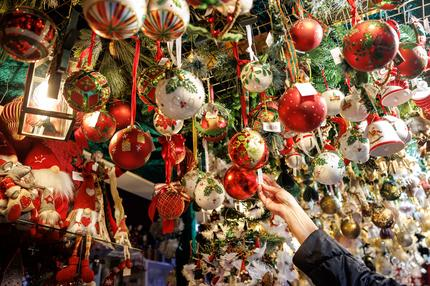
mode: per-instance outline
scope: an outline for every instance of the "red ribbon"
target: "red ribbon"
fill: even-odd
[[[338,139],[339,141],[339,139],[342,135],[346,133],[347,129],[347,124],[344,118],[338,117],[335,117],[331,118],[331,121],[337,124],[338,124],[339,128],[339,132]]]
[[[181,134],[176,134],[169,137],[165,136],[161,136],[157,139],[162,146],[162,150],[161,153],[162,157],[165,162],[165,168],[166,184],[170,184],[173,168],[173,166],[181,162],[177,162],[180,157],[184,158],[186,156],[183,156],[186,151],[185,148],[185,139]]]
[[[156,46],[157,50],[156,51],[155,60],[157,63],[160,62],[160,61],[163,57],[163,52],[161,48],[161,43],[160,41],[156,41]]]
[[[134,126],[135,121],[136,117],[136,102],[137,82],[137,73],[140,56],[140,52],[141,42],[139,38],[138,37],[134,37],[136,42],[135,55],[133,63],[132,77],[133,79],[132,89],[131,106],[131,113],[130,126]]]
[[[87,60],[87,65],[89,68],[92,64],[93,51],[94,49],[95,44],[96,36],[95,32],[92,32],[90,46],[83,51],[80,56],[77,66],[77,68],[81,68],[83,60],[88,53]]]
[[[323,68],[321,71],[324,82],[326,89],[327,90],[329,90],[329,87],[326,76],[325,75],[325,71]]]
[[[233,54],[237,62],[236,70],[237,74],[237,77],[240,78],[241,72],[241,66],[246,64],[250,62],[249,60],[241,60],[239,56],[238,43],[236,42],[232,42],[232,48]],[[242,93],[240,97],[241,109],[241,113],[245,127],[248,126],[247,106],[247,104],[245,95],[245,91],[242,87]]]
[[[357,24],[359,17],[356,5],[355,0],[347,0],[351,8],[350,12],[352,17],[352,26],[355,26]]]
[[[209,102],[213,103],[214,101],[214,89],[212,83],[210,86],[209,98]]]
[[[284,156],[290,153],[293,149],[294,143],[294,139],[291,137],[286,139],[286,147],[279,153]]]
[[[348,87],[349,91],[351,91],[351,81],[349,77],[347,75],[345,78],[345,82]]]

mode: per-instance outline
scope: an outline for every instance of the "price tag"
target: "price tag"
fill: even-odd
[[[262,123],[263,127],[263,130],[267,132],[281,133],[281,126],[280,122],[264,122]]]
[[[92,166],[92,170],[96,172],[98,168],[99,164],[98,166],[98,163],[94,163]]]
[[[398,52],[393,60],[395,65],[397,65],[395,66],[399,65],[405,61],[405,60],[401,54],[399,53],[401,52]]]
[[[331,55],[336,65],[341,64],[343,59],[342,51],[341,51],[340,47],[333,48],[335,49],[330,50]]]
[[[84,177],[83,179],[82,174],[74,171],[72,173],[72,179],[75,181],[84,181]]]
[[[123,277],[126,277],[131,275],[131,269],[126,267],[125,269],[124,267],[123,273]]]
[[[259,185],[263,184],[264,183],[262,169],[258,169],[257,172],[257,181]]]
[[[317,94],[318,93],[314,87],[313,87],[311,83],[296,83],[295,86],[298,90],[301,95],[301,96],[305,97],[306,96],[313,96]]]
[[[271,33],[272,32],[269,32],[266,38],[266,43],[268,47],[271,47],[273,45],[274,41],[273,37]]]
[[[166,58],[165,57],[161,58],[161,59],[158,63],[158,65],[163,66],[169,61],[169,58]]]

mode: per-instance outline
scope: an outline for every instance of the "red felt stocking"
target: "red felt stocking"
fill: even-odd
[[[86,250],[84,259],[82,260],[81,269],[81,277],[83,282],[88,283],[92,282],[94,279],[94,273],[92,269],[90,268],[89,261],[90,252],[91,244],[91,236],[89,235],[87,235],[86,240]]]
[[[67,282],[72,281],[75,277],[77,273],[77,268],[79,261],[78,252],[79,246],[82,240],[82,237],[78,236],[76,240],[75,245],[75,247],[71,257],[70,256],[69,261],[68,266],[67,266],[59,271],[56,276],[56,280],[59,282]]]

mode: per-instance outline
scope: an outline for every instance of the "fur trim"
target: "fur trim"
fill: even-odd
[[[53,210],[46,210],[48,211],[44,211],[40,212],[39,217],[39,223],[43,225],[47,225],[53,227],[59,227],[61,219],[60,216],[57,211]]]
[[[70,201],[72,201],[74,196],[74,186],[73,182],[71,178],[67,173],[60,171],[59,173],[55,173],[48,169],[42,169],[38,170],[32,170],[32,173],[35,181],[34,181],[36,185],[42,186],[46,188],[54,188],[54,196],[58,195],[61,197],[66,197]]]

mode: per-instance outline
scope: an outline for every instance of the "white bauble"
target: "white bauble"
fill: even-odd
[[[197,185],[200,180],[204,175],[204,173],[197,169],[195,169],[188,172],[182,177],[181,182],[181,183],[185,190],[188,195],[193,199],[195,198],[194,192]]]
[[[172,119],[179,120],[183,120],[191,118],[197,113],[204,103],[205,99],[205,91],[202,82],[190,72],[183,70],[176,70],[174,76],[168,79],[160,80],[156,88],[156,103],[161,112],[166,116]]]
[[[311,132],[307,133],[300,133],[296,138],[295,142],[297,145],[303,152],[308,153],[313,150],[316,146],[316,140],[315,135]]]
[[[370,144],[369,139],[367,139],[362,131],[354,128],[349,130],[344,134],[343,134],[339,140],[340,148],[341,154],[342,152],[343,157],[353,162],[364,163],[368,161],[370,157]]]
[[[286,155],[286,165],[290,168],[295,169],[299,169],[303,166],[304,162],[305,162],[303,157],[302,154],[301,154],[297,152],[293,152],[291,153]]]
[[[346,119],[352,122],[360,122],[366,119],[369,114],[366,106],[361,98],[360,92],[354,89],[353,89],[349,95],[348,95],[342,100],[340,108],[340,114]]]
[[[171,119],[158,112],[155,112],[153,119],[154,127],[160,134],[166,136],[170,136],[178,133],[182,128],[184,124],[184,120],[177,120]]]
[[[334,89],[330,89],[321,94],[323,95],[322,96],[325,100],[327,104],[327,115],[332,116],[338,115],[340,113],[341,107],[341,103],[345,96],[340,90]]]
[[[220,5],[216,6],[216,8],[219,12],[225,16],[228,16],[229,14],[233,14],[235,10],[236,0],[222,0]],[[253,0],[240,0],[240,8],[239,6],[240,11],[240,15],[244,14],[249,13],[252,8],[253,4]]]
[[[397,117],[389,115],[384,116],[384,117],[393,127],[399,137],[404,143],[408,143],[412,138],[412,135],[406,123],[401,119]]]
[[[215,209],[219,207],[223,204],[225,197],[225,191],[223,185],[216,180],[216,179],[211,176],[204,176],[198,183],[196,187],[194,192],[195,200],[198,206],[205,210],[211,210]]]
[[[245,89],[250,92],[255,92],[259,93],[263,92],[269,88],[272,83],[273,79],[273,75],[269,64],[262,64],[256,61],[248,63],[244,66],[241,72],[241,81]]]
[[[314,170],[313,172],[314,178],[318,183],[326,185],[335,185],[341,182],[345,173],[345,166],[343,161],[341,157],[337,153],[330,151],[325,151],[317,156],[314,160],[313,165],[314,163]]]

